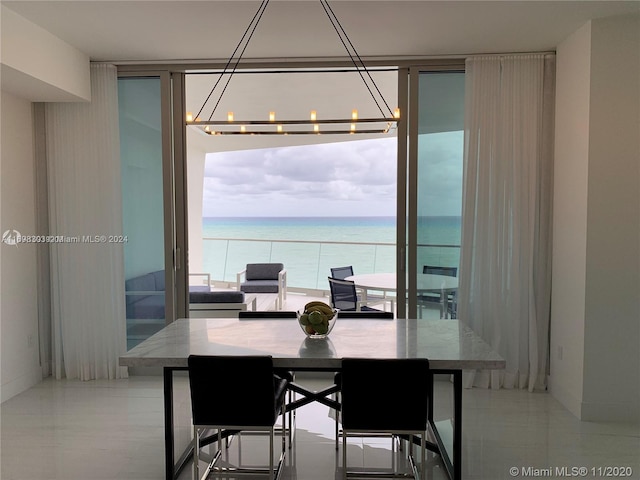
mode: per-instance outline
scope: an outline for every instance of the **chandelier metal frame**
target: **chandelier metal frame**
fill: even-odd
[[[235,120],[231,111],[227,116],[227,120],[212,120],[231,80],[239,65],[270,0],[262,0],[260,5],[203,103],[195,117],[189,111],[186,116],[186,125],[198,127],[207,135],[274,135],[343,134],[384,134],[395,128],[400,118],[399,110],[392,111],[373,78],[369,70],[355,48],[327,0],[319,0],[327,16],[346,51],[354,68],[350,71],[358,73],[381,115],[373,118],[358,118],[357,110],[353,111],[351,118],[334,118],[328,119],[318,118],[314,110],[309,119],[301,119],[275,120],[275,112],[270,112],[270,119]],[[215,91],[220,86],[226,74],[227,80],[221,88],[208,119],[204,120],[200,117],[212,99]],[[365,129],[358,129],[359,124],[367,125]],[[326,131],[321,126],[329,126]],[[298,128],[285,128],[297,125]]]

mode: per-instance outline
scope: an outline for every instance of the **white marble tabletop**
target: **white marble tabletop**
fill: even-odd
[[[301,330],[296,319],[275,319],[200,318],[198,319],[178,319],[119,358],[122,366],[187,367],[187,357],[192,354],[207,355],[272,355],[275,366],[296,369],[339,369],[343,357],[372,358],[429,358],[432,369],[505,369],[505,361],[485,342],[468,327],[458,320],[410,320],[338,319],[328,339],[308,339]]]

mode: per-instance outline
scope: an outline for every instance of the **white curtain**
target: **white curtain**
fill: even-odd
[[[123,265],[123,243],[109,242],[110,236],[122,235],[122,215],[116,66],[99,64],[91,66],[91,103],[50,103],[45,107],[46,145],[48,171],[50,235],[70,236],[75,240],[51,243],[52,343],[52,370],[57,379],[64,377],[85,380],[104,378],[112,379],[126,376],[126,369],[118,366],[118,358],[126,349]]]
[[[555,56],[541,55],[490,56],[469,58],[466,63],[464,177],[459,303],[459,318],[465,321],[506,359],[506,371],[465,372],[465,386],[545,389],[548,364],[551,272],[551,235]]]

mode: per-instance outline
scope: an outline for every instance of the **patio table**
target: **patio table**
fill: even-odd
[[[447,318],[447,298],[449,293],[455,292],[458,288],[458,278],[450,276],[434,274],[417,274],[417,293],[434,292],[438,292],[441,296],[440,300],[441,306],[441,318]],[[354,282],[355,286],[363,291],[363,302],[367,300],[368,290],[384,292],[384,298],[391,302],[391,311],[395,311],[393,299],[385,294],[389,292],[396,292],[396,273],[388,273],[383,273],[361,274],[346,277],[345,280],[349,280]]]
[[[454,400],[452,431],[441,433],[433,418],[433,401],[429,408],[429,432],[436,441],[427,447],[440,454],[450,477],[455,480],[461,479],[462,453],[462,369],[505,369],[505,360],[467,326],[458,320],[397,319],[392,321],[365,318],[355,320],[339,319],[329,338],[323,340],[307,339],[295,319],[272,319],[262,321],[233,318],[199,319],[180,319],[170,324],[120,357],[119,362],[122,366],[162,367],[164,371],[165,461],[166,480],[174,480],[189,460],[193,450],[193,441],[177,461],[174,457],[173,408],[173,372],[187,369],[188,355],[272,355],[275,367],[298,371],[340,371],[342,358],[348,357],[367,358],[427,358],[434,373],[450,374],[453,378]],[[306,401],[321,401],[327,405],[340,406],[323,397],[337,390],[332,388],[320,393],[309,391],[295,384],[295,391],[308,397]],[[452,447],[447,447],[443,438],[453,438]],[[287,408],[295,408],[305,401]]]

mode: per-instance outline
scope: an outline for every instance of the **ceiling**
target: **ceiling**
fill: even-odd
[[[549,51],[590,19],[640,11],[640,2],[636,1],[409,1],[331,0],[332,8],[362,57],[419,57],[508,52]],[[93,61],[128,62],[151,62],[185,60],[216,60],[228,58],[257,9],[258,1],[194,1],[184,0],[162,1],[2,1],[4,5],[89,55]],[[271,0],[244,58],[291,58],[344,57],[345,52],[319,2],[315,0],[292,1]]]
[[[554,51],[557,45],[591,19],[640,12],[640,1],[472,1],[330,0],[330,5],[360,56],[365,59],[401,59],[463,56],[467,54]],[[177,62],[186,63],[224,62],[228,59],[258,8],[260,1],[176,0],[110,1],[90,0],[61,1],[1,0],[2,4],[87,54],[92,60],[124,64]],[[348,118],[352,108],[359,108],[362,116],[378,116],[370,98],[358,78],[353,84],[344,76],[331,77],[326,74],[308,77],[297,75],[287,78],[272,75],[258,79],[236,75],[225,98],[229,105],[221,104],[219,111],[235,110],[238,119],[264,118],[270,110],[276,110],[279,118],[306,118],[309,109],[317,109],[333,118]],[[285,61],[347,58],[344,48],[318,0],[271,0],[244,55],[245,59]],[[187,110],[197,112],[213,82],[211,77],[189,76],[187,83]],[[377,73],[376,81],[392,109],[397,106],[395,73]],[[216,140],[215,150],[246,148],[248,143],[227,138]],[[210,137],[189,131],[190,143],[208,151],[212,150]],[[254,148],[278,144],[282,138],[260,136],[251,142]],[[289,137],[291,143],[335,141],[312,136]],[[287,111],[303,105],[302,111]],[[460,119],[451,119],[457,125]]]

